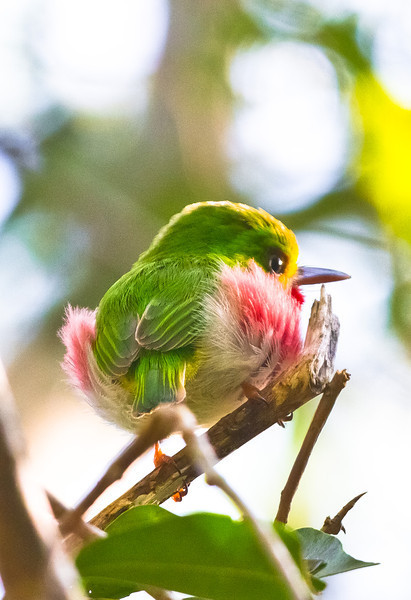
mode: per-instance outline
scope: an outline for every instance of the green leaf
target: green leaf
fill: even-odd
[[[127,597],[134,592],[138,592],[144,589],[140,586],[135,584],[135,582],[123,580],[124,581],[114,580],[100,576],[96,577],[90,577],[85,584],[85,590],[89,598],[95,598],[101,600],[119,600]]]
[[[179,518],[172,513],[158,506],[152,505],[145,506],[139,507],[127,511],[127,518],[124,513],[117,518],[106,528],[106,532],[111,536],[123,533],[142,526],[161,522],[165,520],[175,519]]]
[[[274,597],[288,600],[294,597],[280,573],[274,569],[257,542],[247,521],[234,521],[226,516],[202,513],[180,517],[154,506],[132,508],[121,516],[109,527],[107,538],[99,539],[81,550],[76,563],[90,597],[106,597],[117,598],[151,585],[214,600],[225,600],[232,598],[239,600],[270,600]]]
[[[314,561],[315,568],[312,572],[317,578],[321,578],[340,573],[360,568],[377,565],[378,563],[360,561],[345,553],[339,540],[333,536],[312,528],[301,528],[296,531],[301,543],[303,555],[306,561]]]
[[[311,581],[312,587],[314,592],[319,592],[323,591],[326,587],[326,583],[322,580],[312,575],[311,577]]]
[[[316,593],[324,590],[326,586],[324,582],[314,576],[314,572],[311,567],[311,563],[315,563],[315,566],[323,565],[323,561],[307,561],[303,556],[300,538],[296,531],[291,529],[287,525],[275,520],[274,525],[275,529],[288,549],[292,557],[296,563],[302,574],[314,593]]]
[[[296,534],[295,530],[293,530],[286,525],[278,521],[274,521],[274,528],[281,539],[287,548],[297,565],[301,572],[307,571],[305,563],[302,556],[300,539]]]

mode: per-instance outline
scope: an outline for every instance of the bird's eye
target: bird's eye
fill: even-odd
[[[275,274],[280,274],[284,273],[285,268],[286,264],[285,260],[280,255],[276,254],[271,257],[269,261],[269,266],[272,272],[277,273]]]

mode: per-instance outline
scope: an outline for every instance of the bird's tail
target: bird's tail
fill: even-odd
[[[69,304],[66,309],[65,320],[63,325],[59,332],[59,336],[66,348],[66,352],[62,363],[62,367],[68,377],[71,384],[88,396],[93,388],[89,366],[89,360],[90,350],[96,336],[96,312],[86,308],[73,307]]]

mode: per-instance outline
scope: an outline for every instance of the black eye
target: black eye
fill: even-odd
[[[284,259],[279,255],[274,255],[270,258],[269,262],[269,266],[272,272],[276,273],[277,274],[281,274],[284,272],[286,264]]]

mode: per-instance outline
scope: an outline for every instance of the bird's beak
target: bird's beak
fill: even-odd
[[[349,279],[351,276],[343,272],[327,269],[312,267],[299,267],[294,281],[294,285],[304,285],[321,283],[325,283]]]

